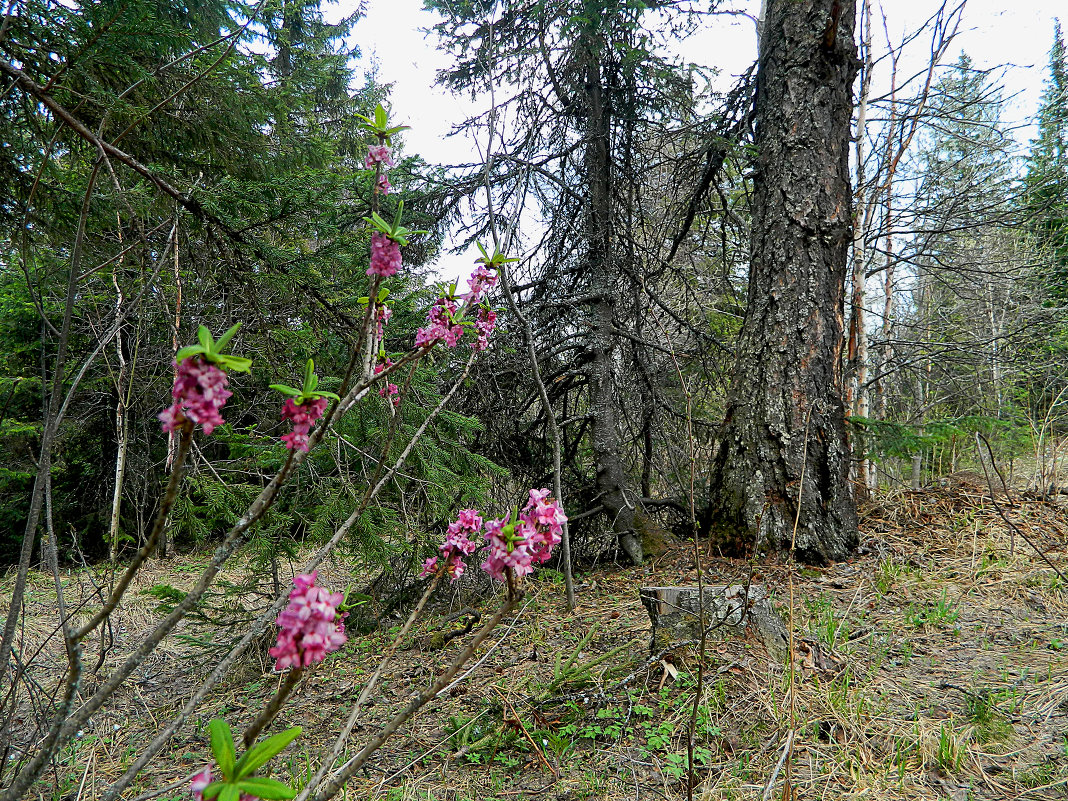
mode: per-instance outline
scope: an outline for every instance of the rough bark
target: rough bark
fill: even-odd
[[[593,47],[586,50],[588,122],[585,156],[590,194],[588,218],[589,232],[588,263],[591,285],[598,293],[589,306],[592,329],[590,342],[591,360],[589,369],[592,437],[591,442],[596,468],[596,484],[599,501],[606,511],[621,548],[636,565],[643,561],[643,546],[635,528],[636,494],[628,491],[627,480],[620,455],[619,430],[616,407],[618,402],[615,375],[615,353],[617,342],[614,319],[616,314],[618,275],[613,271],[612,257],[609,137],[609,111],[604,103],[600,66]]]
[[[758,551],[794,546],[797,557],[818,562],[844,558],[857,543],[856,512],[849,482],[849,448],[845,428],[840,355],[843,344],[844,286],[852,227],[849,155],[852,84],[857,68],[853,31],[856,8],[847,0],[768,0],[761,44],[755,117],[756,163],[747,315],[740,335],[735,373],[718,450],[712,469],[707,527],[716,530],[724,546],[744,549],[754,544]]]

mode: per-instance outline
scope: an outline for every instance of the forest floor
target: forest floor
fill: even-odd
[[[793,669],[770,658],[757,640],[710,638],[694,735],[695,799],[779,799],[788,776],[797,799],[1029,799],[1068,798],[1068,586],[1026,540],[1011,533],[979,484],[965,478],[942,487],[880,498],[863,509],[861,550],[854,559],[825,569],[749,563],[701,555],[708,584],[762,582],[793,629],[797,647]],[[577,610],[567,613],[559,575],[547,570],[531,581],[519,616],[496,632],[478,653],[479,669],[427,707],[394,737],[347,787],[346,798],[370,801],[507,801],[528,796],[567,800],[686,797],[686,733],[694,711],[697,654],[689,648],[651,659],[649,618],[639,599],[639,587],[695,584],[693,545],[678,545],[639,569],[605,565],[581,572]],[[82,735],[50,777],[53,799],[92,799],[123,771],[160,722],[181,705],[202,673],[203,655],[187,640],[161,649]],[[359,688],[395,631],[355,637],[304,680],[273,730],[300,724],[305,732],[278,761],[275,776],[300,783],[312,759],[339,725]],[[143,771],[134,794],[161,789],[199,769],[208,759],[206,721],[222,714],[238,732],[277,685],[264,649],[235,669],[190,725]],[[428,615],[388,669],[357,730],[367,736],[463,649],[468,634],[435,651],[426,646],[435,631],[454,629],[443,607]],[[1051,503],[1019,497],[1000,501],[1009,519],[1062,570],[1068,571],[1068,510]],[[155,618],[155,598],[133,594],[119,618],[112,662]],[[152,563],[139,587],[193,580],[199,556]],[[30,594],[27,643],[50,629],[48,578],[37,575]],[[323,573],[326,585],[341,587],[350,580],[339,562]],[[187,800],[188,793],[174,789],[158,797]],[[0,581],[0,596],[10,591],[11,576]],[[47,668],[34,675],[47,687]]]

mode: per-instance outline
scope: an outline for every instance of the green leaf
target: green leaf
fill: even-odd
[[[319,383],[319,379],[318,374],[312,373],[309,380],[308,385],[305,390],[305,393],[314,393]]]
[[[295,791],[285,784],[276,780],[264,777],[249,777],[238,782],[237,786],[241,792],[247,793],[268,801],[291,799],[295,796]]]
[[[215,351],[220,353],[223,349],[230,341],[242,324],[239,322],[226,331],[215,343]]]
[[[313,359],[309,358],[306,363],[304,374],[304,386],[306,392],[311,381],[314,375],[314,364]]]
[[[206,326],[200,325],[198,328],[198,341],[207,353],[213,352],[214,348],[213,349],[214,342],[209,330]]]
[[[363,218],[364,221],[369,223],[383,233],[389,235],[392,233],[392,227],[376,212],[372,212],[371,216]]]
[[[181,348],[176,354],[175,359],[176,362],[181,363],[186,358],[205,353],[204,347],[200,345],[193,345]]]
[[[210,743],[213,755],[223,775],[228,779],[233,778],[233,771],[236,760],[236,756],[231,729],[224,719],[213,719],[209,724]]]
[[[219,801],[239,801],[240,797],[240,791],[236,784],[226,784],[218,795]]]
[[[318,397],[325,397],[333,400],[340,401],[340,396],[334,393],[326,391],[317,391],[313,394]]]
[[[216,357],[218,362],[229,369],[238,372],[250,372],[250,368],[252,363],[251,359],[229,355]]]
[[[297,726],[275,735],[249,749],[238,762],[235,769],[238,779],[242,779],[252,774],[260,767],[280,752],[294,739],[301,733],[301,727]]]
[[[385,109],[380,102],[375,109],[375,116],[374,123],[377,128],[384,131],[388,124],[388,118]]]
[[[285,385],[279,384],[272,384],[268,387],[286,395],[295,396],[299,396],[302,394],[301,390]]]
[[[203,797],[210,800],[218,796],[225,786],[229,786],[224,782],[220,781],[216,781],[208,784],[202,792]]]

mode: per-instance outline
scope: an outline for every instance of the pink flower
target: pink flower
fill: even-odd
[[[290,420],[293,424],[293,431],[281,437],[287,448],[293,450],[309,451],[308,442],[310,431],[316,420],[320,418],[329,403],[324,396],[297,404],[292,397],[285,399],[281,416],[285,420]]]
[[[451,348],[456,346],[464,334],[464,327],[457,323],[454,316],[457,310],[457,305],[452,299],[442,296],[437,299],[428,312],[427,319],[428,325],[418,329],[415,341],[415,348],[432,346],[441,340],[446,346]]]
[[[157,416],[163,423],[162,429],[167,432],[179,430],[187,419],[200,424],[205,434],[211,435],[215,427],[224,423],[219,411],[232,394],[227,388],[229,379],[220,368],[198,356],[193,356],[174,363],[176,375],[172,391],[173,404]]]
[[[381,194],[386,195],[390,193],[392,189],[391,185],[386,174],[384,172],[379,174],[376,183],[376,191],[380,192]]]
[[[521,519],[513,522],[507,518],[490,521],[486,524],[485,538],[487,543],[482,569],[497,580],[506,581],[510,571],[517,579],[533,571],[532,556],[528,541],[528,523]]]
[[[203,791],[212,781],[212,776],[211,767],[207,766],[192,778],[190,789],[196,801],[203,801]]]
[[[495,330],[497,315],[495,311],[484,306],[478,307],[478,315],[475,321],[475,328],[477,332],[477,338],[475,342],[471,343],[471,348],[477,351],[483,351],[488,347],[489,341],[489,335]]]
[[[470,290],[468,296],[471,303],[477,303],[482,299],[483,293],[493,288],[496,284],[498,280],[498,275],[492,271],[483,263],[479,263],[475,270],[468,279],[468,283]]]
[[[457,520],[449,525],[444,542],[439,547],[441,556],[445,561],[445,569],[453,582],[460,578],[465,570],[464,557],[468,556],[478,549],[478,543],[472,539],[482,530],[483,522],[476,509],[465,509],[460,512]],[[419,576],[424,577],[436,573],[439,557],[433,557],[425,561],[423,571]]]
[[[400,245],[385,234],[380,232],[372,233],[370,265],[365,274],[372,276],[390,277],[398,271],[402,265],[402,259],[400,249]]]
[[[549,496],[549,489],[531,490],[529,494],[529,500],[520,515],[529,525],[533,531],[530,541],[532,556],[535,563],[544,563],[550,558],[552,549],[562,540],[563,525],[567,520],[566,515],[555,500]]]
[[[365,158],[365,169],[375,169],[377,165],[381,165],[385,168],[394,167],[394,162],[391,152],[388,146],[380,144],[369,146],[367,155]]]
[[[391,318],[393,313],[392,309],[384,304],[376,304],[375,315],[378,339],[381,340],[384,334],[384,328]]]
[[[340,621],[344,617],[338,614],[337,608],[343,601],[342,593],[331,593],[324,588],[314,585],[318,572],[296,576],[289,603],[276,620],[280,628],[276,644],[268,653],[276,659],[276,670],[282,670],[288,667],[304,667],[318,662],[325,658],[326,654],[337,650],[347,639]]]
[[[400,403],[399,390],[398,386],[391,382],[384,385],[379,391],[379,396],[390,399],[394,407],[399,407]],[[379,363],[374,370],[375,375],[379,374],[389,367],[393,365],[392,360],[387,357],[384,361]]]
[[[507,518],[486,523],[486,560],[481,567],[494,578],[504,581],[509,571],[517,578],[532,572],[534,565],[546,562],[551,556],[553,548],[561,541],[563,524],[568,519],[557,502],[549,496],[549,489],[530,490],[529,501],[514,522]]]

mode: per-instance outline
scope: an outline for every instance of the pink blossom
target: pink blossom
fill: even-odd
[[[392,309],[388,306],[384,304],[376,304],[375,312],[375,316],[377,331],[377,336],[380,341],[383,337],[384,333],[384,328],[391,318],[393,313]]]
[[[227,388],[229,379],[220,368],[199,356],[193,356],[174,363],[176,375],[172,391],[173,404],[157,416],[163,423],[162,429],[167,432],[179,430],[187,419],[200,424],[205,434],[211,435],[215,427],[224,423],[219,411],[232,394]]]
[[[400,406],[399,388],[395,383],[389,382],[379,389],[379,396],[390,399],[395,408]],[[389,367],[393,365],[392,359],[388,358],[381,362],[373,369],[376,376]]]
[[[428,312],[428,321],[433,324],[448,325],[454,321],[454,316],[458,308],[456,303],[448,297],[442,296],[437,299]]]
[[[478,307],[478,315],[474,323],[477,334],[477,338],[475,342],[471,343],[471,348],[477,351],[483,351],[488,347],[489,341],[489,336],[494,330],[496,325],[497,315],[495,311],[484,306]]]
[[[203,791],[212,781],[212,774],[211,767],[209,766],[204,768],[201,772],[193,776],[191,783],[190,789],[196,801],[203,801]]]
[[[465,509],[460,512],[458,518],[449,525],[444,541],[439,547],[439,551],[444,561],[445,569],[453,582],[460,578],[465,570],[464,558],[479,548],[477,542],[471,538],[476,536],[482,530],[483,522],[476,509]],[[437,570],[438,556],[426,560],[421,577],[433,574]]]
[[[276,670],[282,670],[288,667],[304,667],[321,661],[327,654],[340,648],[347,639],[340,621],[344,617],[336,610],[343,600],[342,593],[331,593],[324,588],[315,586],[317,572],[295,576],[289,603],[276,620],[280,628],[276,645],[267,652],[276,659]]]
[[[535,490],[531,489],[529,495],[529,500],[520,515],[529,525],[533,532],[530,540],[533,562],[544,563],[550,558],[552,549],[562,540],[563,524],[567,521],[567,517],[557,502],[549,496],[549,489]]]
[[[384,172],[379,174],[376,183],[376,190],[385,196],[390,193],[392,189],[391,185],[386,174]]]
[[[400,249],[400,245],[385,234],[380,232],[372,233],[370,265],[365,274],[372,276],[390,277],[398,271],[402,265],[402,259]]]
[[[367,155],[365,158],[365,169],[375,169],[377,165],[381,165],[385,168],[394,167],[394,161],[390,150],[388,146],[381,144],[369,146]]]
[[[549,489],[530,490],[529,501],[514,522],[507,518],[486,523],[486,559],[481,568],[494,577],[504,581],[509,571],[517,578],[532,572],[534,565],[546,562],[551,556],[553,548],[561,541],[563,524],[568,519],[557,502],[549,496]]]
[[[282,419],[289,420],[293,423],[293,431],[280,437],[290,451],[295,449],[307,452],[309,450],[308,441],[310,431],[316,420],[320,418],[329,403],[325,397],[306,400],[298,405],[293,398],[286,398],[281,415]]]
[[[484,292],[488,291],[494,287],[498,280],[498,275],[487,267],[486,265],[480,262],[469,278],[468,283],[470,290],[468,297],[471,303],[476,303],[481,300]]]
[[[415,344],[416,348],[431,346],[442,340],[450,348],[457,346],[464,333],[464,327],[455,320],[457,305],[452,299],[444,296],[438,298],[428,311],[427,319],[428,325],[417,330]]]
[[[528,536],[529,523],[521,519],[513,522],[506,518],[487,522],[485,536],[487,543],[482,569],[497,580],[506,581],[509,572],[518,578],[533,572],[532,555],[529,545]]]

